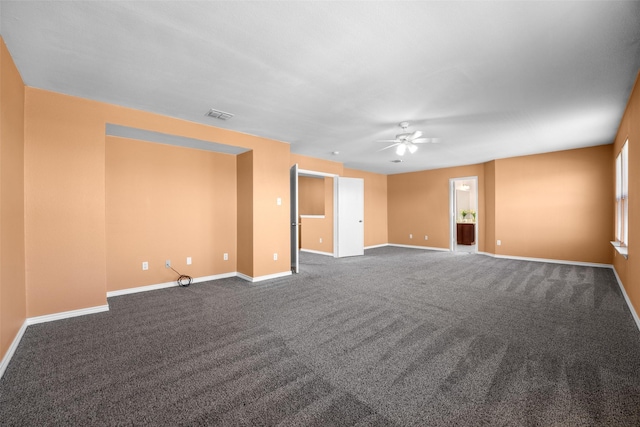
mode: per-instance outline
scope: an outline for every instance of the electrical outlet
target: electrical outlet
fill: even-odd
[[[171,266],[171,262],[170,260],[166,260],[165,262],[165,266],[166,268],[170,268]]]
[[[273,258],[274,261],[277,261],[278,259],[278,254],[276,253],[274,253]]]
[[[192,259],[191,257],[187,257],[186,259],[186,263],[187,265],[191,265],[192,263]]]
[[[424,240],[428,240],[428,235],[425,235],[424,238]]]
[[[282,205],[282,200],[279,196],[277,199],[277,204],[278,206]]]
[[[148,262],[142,262],[142,270],[148,270],[149,266],[148,267]]]
[[[228,258],[228,253],[224,253],[223,256],[223,260],[227,261],[229,257]]]
[[[412,239],[413,237],[413,235],[411,234],[409,234],[409,238]]]
[[[501,240],[497,240],[497,246],[500,246],[501,244]]]
[[[323,240],[320,236],[319,241],[319,243],[323,243]]]

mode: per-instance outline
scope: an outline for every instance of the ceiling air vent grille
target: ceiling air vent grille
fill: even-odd
[[[230,119],[235,115],[230,113],[214,109],[210,109],[205,115],[211,117],[216,118],[222,120],[226,120]]]

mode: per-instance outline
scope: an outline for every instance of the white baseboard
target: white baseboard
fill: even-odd
[[[638,328],[640,331],[640,318],[629,298],[627,294],[623,284],[617,272],[613,266],[611,266],[620,289],[622,293],[627,305]]]
[[[109,311],[109,307],[107,303],[106,305],[98,306],[75,310],[34,317],[27,318],[26,321],[27,325],[31,325],[41,323],[59,320],[69,318],[102,312]]]
[[[237,277],[241,278],[245,280],[253,283],[262,281],[267,280],[289,276],[293,273],[290,271],[285,271],[287,272],[276,273],[268,275],[253,277],[246,275],[242,273],[237,273]]]
[[[332,253],[326,252],[313,250],[309,249],[300,249],[301,252],[305,252],[317,254],[322,255],[329,256],[333,257],[335,255]]]
[[[4,355],[0,364],[0,377],[1,379],[23,336],[28,326],[36,324],[69,318],[108,311],[110,306],[104,305],[82,309],[74,310],[29,318],[25,319],[22,326],[16,335],[5,355]]]
[[[26,319],[22,325],[11,344],[0,362],[0,379],[3,375],[23,336],[25,332],[28,325]]]
[[[375,245],[364,247],[365,250],[389,246],[388,242],[387,243]]]
[[[407,248],[418,249],[436,251],[450,252],[450,249],[446,248],[431,247],[419,246],[411,245],[395,244],[391,244],[391,243],[387,245],[389,246]]]
[[[503,255],[498,255],[486,252],[476,252],[479,254],[485,255],[496,258],[503,259],[523,260],[524,261],[538,262],[573,265],[593,267],[606,268],[612,268],[612,264],[608,264],[585,262],[566,260],[561,260],[542,258],[526,257]]]
[[[178,286],[177,281],[171,281],[173,282],[168,282],[143,286],[112,291],[107,292],[107,298],[123,295],[141,292],[163,289]],[[239,274],[236,272],[229,272],[231,273],[226,273],[215,275],[199,277],[193,279],[192,283],[199,283],[207,281],[215,280],[232,277],[235,277]]]

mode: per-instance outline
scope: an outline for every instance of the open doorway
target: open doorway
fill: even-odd
[[[334,207],[336,203],[336,195],[334,191],[334,181],[337,175],[300,169],[295,164],[291,169],[291,250],[292,272],[297,273],[300,269],[300,251],[309,252],[330,256],[335,256],[334,242],[336,231],[336,226],[334,216]]]
[[[478,180],[477,176],[450,179],[450,249],[455,252],[464,253],[477,253],[478,241]]]

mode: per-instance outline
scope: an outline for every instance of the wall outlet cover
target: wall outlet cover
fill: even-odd
[[[170,260],[166,260],[165,262],[165,266],[166,268],[170,268],[171,266],[171,262]]]

